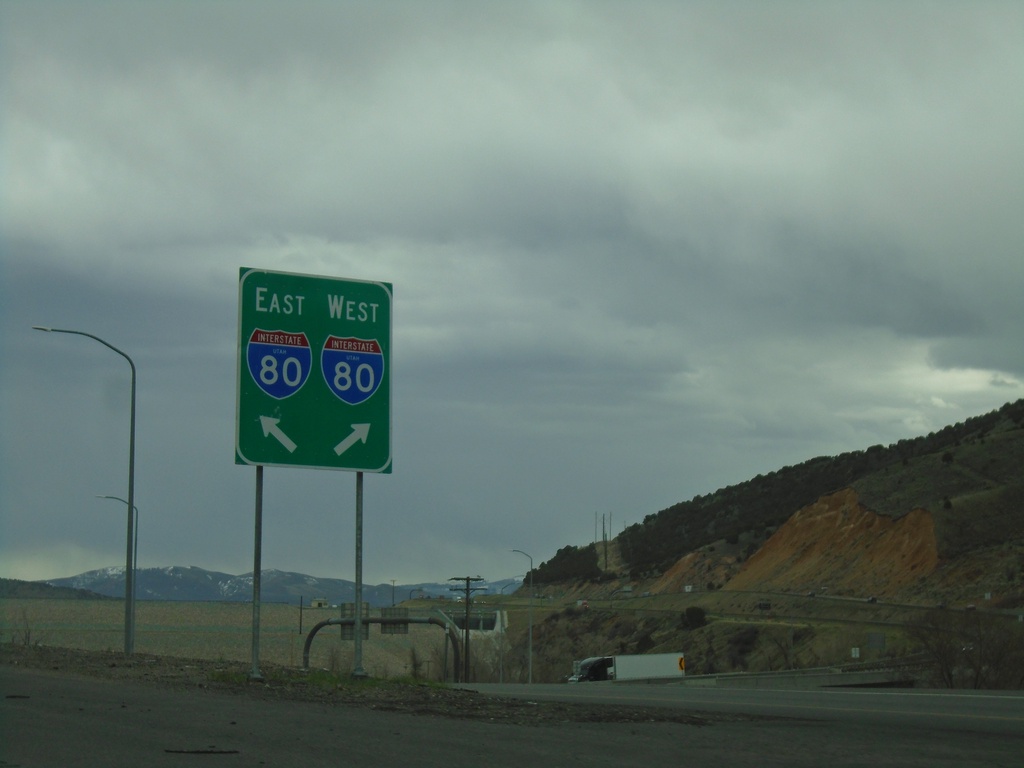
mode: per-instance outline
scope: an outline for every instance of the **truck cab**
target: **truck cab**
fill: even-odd
[[[614,657],[592,657],[582,660],[579,665],[579,670],[575,676],[575,682],[596,681],[604,681],[614,679]]]

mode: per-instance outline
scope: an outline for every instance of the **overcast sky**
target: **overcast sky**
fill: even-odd
[[[125,505],[95,495],[127,496],[129,366],[90,338],[33,331],[38,324],[93,333],[129,354],[138,368],[136,500],[140,512],[139,567],[190,565],[239,574],[252,569],[255,469],[234,464],[239,267],[393,283],[393,473],[365,475],[364,579],[369,583],[432,581],[477,574],[492,580],[526,573],[528,551],[537,565],[563,546],[593,541],[596,515],[611,516],[613,532],[677,502],[810,458],[909,439],[1024,397],[1024,9],[1020,2],[324,2],[0,2],[0,448],[0,577],[50,579],[125,562]],[[270,467],[265,476],[263,566],[354,579],[355,475],[350,472]]]

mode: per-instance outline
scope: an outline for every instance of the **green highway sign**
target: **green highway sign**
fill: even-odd
[[[236,413],[236,464],[304,467],[391,473],[391,284],[241,268],[239,280],[239,325]]]

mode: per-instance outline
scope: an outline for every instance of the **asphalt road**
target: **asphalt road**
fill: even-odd
[[[1018,733],[1000,735],[942,724],[909,728],[899,724],[873,724],[805,712],[802,719],[737,719],[700,727],[669,723],[579,724],[529,727],[371,711],[354,707],[259,699],[202,690],[181,691],[140,683],[84,678],[53,672],[4,667],[0,671],[0,767],[187,766],[381,766],[513,768],[580,765],[589,768],[672,766],[750,768],[768,766],[903,766],[913,768],[1020,765],[1024,739]],[[546,686],[535,686],[526,695],[539,695]]]
[[[609,704],[639,704],[677,707],[681,709],[774,716],[874,727],[897,726],[903,729],[925,731],[937,728],[982,733],[1024,740],[1024,691],[964,691],[889,689],[825,689],[805,691],[753,690],[677,685],[639,685],[600,683],[586,683],[577,685],[535,685],[526,690],[520,685],[471,685],[466,687],[494,695]]]

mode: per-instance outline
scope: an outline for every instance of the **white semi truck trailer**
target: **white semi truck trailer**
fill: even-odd
[[[592,657],[574,662],[574,674],[569,678],[570,682],[602,681],[655,680],[678,678],[685,675],[685,658],[683,652],[653,654],[606,656]]]

